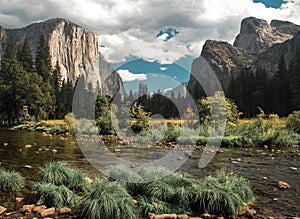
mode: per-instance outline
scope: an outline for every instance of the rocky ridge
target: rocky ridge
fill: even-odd
[[[240,73],[243,68],[251,68],[254,70],[258,67],[262,67],[266,69],[270,77],[277,71],[277,66],[281,55],[284,55],[286,62],[289,63],[291,59],[295,54],[297,47],[300,47],[300,26],[286,21],[273,20],[270,24],[264,20],[252,17],[244,19],[241,24],[241,29],[233,45],[226,42],[207,40],[202,50],[201,55],[204,58],[214,71],[222,86],[223,90],[226,90],[229,86],[231,77],[235,77]],[[199,83],[195,82],[195,77],[192,76],[198,73],[192,70],[191,74],[192,74],[190,81],[188,83],[187,89],[192,93],[196,90]]]

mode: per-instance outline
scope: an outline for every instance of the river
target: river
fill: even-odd
[[[217,153],[211,162],[204,168],[198,168],[198,164],[202,151],[200,150],[194,150],[191,158],[181,166],[180,171],[186,172],[192,176],[200,179],[215,172],[216,170],[225,169],[248,179],[256,197],[256,201],[253,207],[257,212],[256,218],[267,218],[270,216],[277,218],[300,217],[300,154],[299,145],[291,148],[279,147],[269,147],[259,148],[255,147],[247,148],[221,148],[221,153]],[[81,151],[74,136],[65,136],[57,135],[51,136],[40,133],[21,131],[0,130],[0,167],[15,170],[21,173],[27,182],[38,180],[38,171],[41,166],[48,161],[61,160],[68,162],[73,166],[82,168],[91,174],[101,175],[87,160]],[[170,148],[154,146],[136,147],[126,145],[117,147],[122,149],[117,156],[124,159],[140,158],[152,160],[161,157],[170,151]],[[284,181],[290,184],[292,188],[285,190],[280,190],[278,187],[278,180]],[[109,144],[109,148],[113,151],[117,144]],[[297,170],[293,170],[289,167],[297,168]],[[0,205],[4,205],[3,204],[0,197]]]

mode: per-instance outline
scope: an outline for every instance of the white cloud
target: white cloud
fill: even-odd
[[[173,88],[168,88],[164,89],[163,93],[166,93],[173,90]]]
[[[199,56],[202,47],[206,39],[223,40],[233,42],[236,35],[238,34],[241,20],[246,17],[253,16],[267,20],[276,19],[287,20],[295,23],[300,24],[300,0],[289,0],[279,9],[267,8],[261,3],[255,3],[251,0],[238,0],[238,2],[230,0],[188,0],[184,1],[176,0],[83,0],[71,0],[67,1],[55,0],[0,0],[0,24],[5,27],[20,27],[36,21],[44,20],[53,17],[63,17],[99,33],[99,45],[103,45],[106,47],[101,47],[101,51],[105,50],[104,55],[109,61],[114,62],[125,61],[126,56],[133,55],[143,58],[150,61],[158,60],[162,63],[171,63],[187,55],[192,56]],[[155,38],[158,32],[165,27],[173,27],[180,32],[176,37],[169,40],[166,42],[162,40],[168,36],[164,33],[159,39]]]
[[[137,80],[140,81],[147,80],[147,75],[142,73],[143,74],[136,74],[132,73],[129,71],[125,69],[121,69],[117,71],[121,78],[122,78],[123,82],[128,82]]]
[[[165,33],[156,38],[164,41],[166,41],[166,40],[169,36],[169,34],[167,33]]]

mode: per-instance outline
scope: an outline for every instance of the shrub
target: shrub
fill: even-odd
[[[49,207],[61,208],[66,207],[73,207],[78,199],[78,197],[71,191],[65,186],[61,185],[62,186],[57,186],[50,183],[36,183],[32,185],[32,190],[35,191],[37,199],[39,204],[44,204]]]
[[[24,182],[23,178],[19,173],[12,171],[0,170],[0,190],[5,192],[12,191],[16,191],[20,189],[24,184]]]
[[[163,141],[168,142],[177,142],[178,138],[180,135],[180,127],[173,122],[171,122],[168,126],[164,137],[163,140]]]
[[[66,128],[68,132],[73,132],[73,129],[75,117],[73,113],[69,113],[64,116],[64,121],[66,124]]]
[[[289,130],[296,131],[294,132],[300,133],[300,111],[295,111],[292,113],[287,117],[286,126]]]
[[[136,218],[136,215],[132,198],[121,184],[117,182],[111,182],[104,180],[96,179],[93,185],[90,193],[82,198],[79,202],[76,208],[78,218],[91,219],[99,218],[130,219]]]

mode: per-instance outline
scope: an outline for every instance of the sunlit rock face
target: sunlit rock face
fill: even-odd
[[[116,87],[121,86],[122,81],[121,80],[116,73],[114,73],[111,67],[104,58],[99,51],[98,42],[98,35],[95,33],[65,19],[55,18],[39,23],[35,23],[20,29],[8,29],[0,28],[0,51],[3,51],[8,39],[12,38],[17,42],[17,46],[22,46],[26,37],[31,48],[33,57],[35,58],[35,52],[39,42],[41,35],[43,35],[50,48],[52,66],[54,67],[58,61],[59,63],[63,79],[69,78],[74,83],[79,75],[84,75],[87,82],[93,83],[94,85],[98,84],[102,87],[104,87],[104,82],[110,74],[116,74],[114,77],[110,77],[117,81],[114,82]]]

